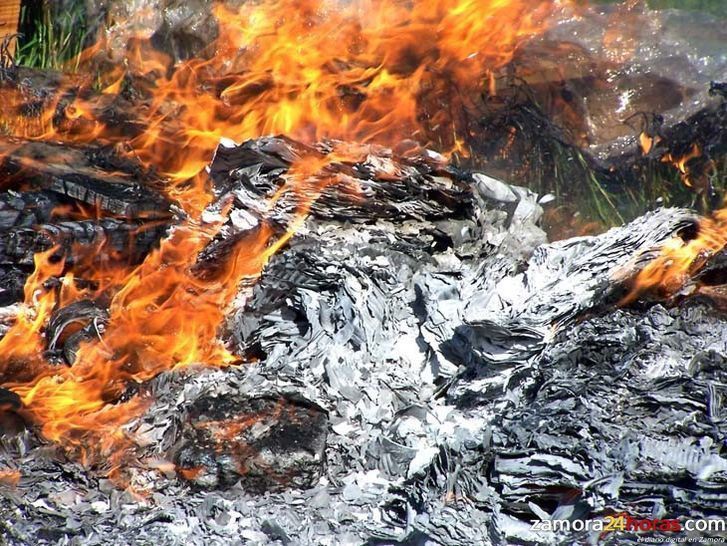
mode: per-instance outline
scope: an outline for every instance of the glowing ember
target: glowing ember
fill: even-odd
[[[460,149],[467,98],[494,84],[491,72],[507,64],[522,41],[542,30],[542,21],[554,3],[525,0],[417,0],[403,4],[373,0],[346,2],[273,0],[243,5],[236,13],[217,5],[220,34],[211,59],[195,59],[175,67],[143,39],[131,42],[125,69],[115,68],[96,80],[68,79],[36,118],[13,117],[24,97],[9,95],[1,120],[16,137],[119,144],[131,155],[162,172],[170,180],[165,192],[184,208],[189,217],[139,266],[132,269],[104,267],[81,261],[68,272],[53,250],[37,255],[35,272],[26,283],[24,306],[11,330],[0,341],[0,375],[8,388],[21,396],[28,417],[40,425],[44,437],[61,442],[92,463],[126,445],[121,427],[146,407],[138,397],[119,403],[129,383],[146,381],[164,371],[191,365],[227,366],[238,361],[215,336],[241,280],[257,278],[270,257],[288,240],[307,213],[310,205],[328,184],[341,182],[322,174],[331,161],[356,160],[359,151],[335,151],[328,156],[302,158],[287,174],[285,186],[270,198],[270,209],[284,192],[296,192],[298,218],[280,238],[264,223],[238,244],[214,278],[199,278],[191,266],[222,224],[203,222],[201,213],[212,200],[203,171],[222,136],[238,140],[282,132],[304,141],[338,138],[397,145],[409,138],[446,152]],[[82,344],[73,367],[52,366],[43,356],[44,329],[54,308],[84,299],[95,300],[103,296],[109,301],[110,319],[102,336]],[[126,85],[127,70],[146,85],[144,107],[136,107],[143,130],[131,137],[103,121],[99,113]],[[100,51],[101,45],[82,55],[81,66]],[[78,288],[75,278],[93,281],[92,288]],[[59,103],[64,96],[76,97],[67,106]],[[61,277],[60,287],[46,282]],[[101,80],[101,93],[90,89]]]

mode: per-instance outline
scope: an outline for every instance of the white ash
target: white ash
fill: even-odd
[[[316,210],[289,246],[271,259],[261,279],[230,314],[225,334],[238,353],[258,355],[260,361],[224,370],[192,369],[160,376],[142,388],[156,400],[143,418],[128,427],[139,441],[139,457],[149,465],[168,459],[183,433],[188,409],[202,396],[296,395],[327,410],[329,426],[322,476],[311,488],[252,493],[238,484],[223,490],[199,490],[162,468],[137,470],[134,483],[152,489],[147,500],[137,499],[68,461],[52,459],[38,448],[15,453],[13,464],[24,472],[17,489],[4,489],[0,508],[5,538],[9,543],[124,544],[301,544],[306,545],[596,543],[597,536],[541,534],[530,531],[530,520],[567,515],[599,518],[610,510],[673,517],[716,514],[727,500],[727,468],[720,444],[725,436],[727,333],[721,315],[698,302],[677,309],[617,310],[607,305],[615,276],[637,253],[648,253],[693,218],[687,211],[662,210],[602,235],[544,245],[536,196],[519,188],[496,186],[518,196],[517,206],[495,199],[467,176],[435,174],[420,167],[403,171],[433,188],[468,180],[470,206],[465,214],[437,215],[435,205],[412,193],[389,208],[376,180],[370,181],[372,208],[352,210],[329,194],[332,209]],[[227,167],[240,208],[260,190],[262,195],[274,190],[285,167],[261,168],[267,156],[284,165],[288,143],[261,140],[244,151],[256,161]],[[252,228],[250,222],[228,226],[228,234]]]

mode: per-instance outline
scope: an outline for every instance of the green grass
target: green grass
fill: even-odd
[[[84,0],[76,0],[64,3],[64,9],[56,9],[52,0],[44,0],[38,10],[33,11],[23,7],[21,14],[21,28],[32,29],[19,39],[15,60],[18,65],[42,69],[62,69],[69,72],[75,72],[78,68],[76,60],[84,48],[87,38]]]
[[[678,206],[692,208],[704,214],[725,205],[723,199],[727,192],[727,157],[723,156],[715,159],[714,171],[710,178],[712,193],[696,191],[687,187],[676,168],[657,159],[640,161],[634,168],[614,173],[604,172],[589,165],[586,159],[579,150],[552,142],[545,144],[547,150],[539,149],[534,155],[546,159],[545,163],[530,171],[517,182],[532,187],[540,193],[549,192],[555,194],[559,203],[568,203],[583,219],[596,221],[604,227],[611,227],[630,220],[655,206]],[[646,0],[651,9],[679,9],[705,12],[721,17],[727,17],[727,0]],[[621,3],[623,0],[592,0],[597,3]]]
[[[727,186],[727,157],[717,158],[714,171],[710,178],[712,192],[701,192],[687,186],[676,168],[657,159],[643,159],[630,168],[617,173],[609,173],[592,168],[577,149],[563,151],[560,157],[556,157],[554,169],[555,177],[547,183],[554,191],[559,200],[573,202],[583,218],[596,221],[605,227],[620,225],[658,206],[674,206],[691,208],[705,214],[723,206],[723,200]],[[572,189],[575,181],[583,182],[574,186],[581,190],[566,195],[558,191],[558,187],[567,187],[568,180]]]
[[[691,208],[702,213],[707,213],[722,206],[722,199],[727,188],[727,155],[721,154],[714,158],[714,168],[710,178],[711,192],[687,187],[676,167],[654,158],[636,156],[611,169],[596,166],[580,149],[566,144],[554,136],[553,130],[538,124],[542,116],[532,112],[538,107],[533,103],[523,115],[516,113],[490,130],[486,119],[483,127],[487,127],[483,140],[493,143],[492,147],[473,151],[473,157],[463,162],[463,167],[488,171],[513,183],[531,188],[540,195],[553,194],[556,198],[554,205],[561,212],[553,225],[574,219],[573,230],[560,231],[569,235],[579,232],[581,227],[587,226],[591,231],[598,225],[598,231],[627,222],[654,208],[661,206],[675,206]],[[498,139],[503,134],[508,134],[508,128],[516,128],[519,137],[508,159],[498,161],[496,152],[504,146]]]

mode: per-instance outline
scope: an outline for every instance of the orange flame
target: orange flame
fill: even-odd
[[[70,270],[56,256],[57,248],[36,256],[36,271],[27,281],[24,306],[11,330],[0,341],[0,379],[21,397],[28,417],[40,426],[44,436],[79,451],[82,459],[92,462],[129,444],[122,427],[148,404],[137,396],[120,403],[129,384],[146,381],[166,370],[195,365],[226,366],[239,361],[217,338],[217,331],[242,279],[257,279],[269,258],[285,244],[304,220],[311,205],[328,185],[347,182],[325,173],[330,162],[357,160],[362,150],[334,150],[331,154],[301,158],[287,173],[284,186],[268,198],[271,211],[282,194],[292,191],[298,204],[294,219],[284,234],[280,235],[264,220],[236,245],[220,273],[203,279],[193,271],[198,256],[217,233],[222,222],[204,223],[201,213],[212,199],[204,170],[222,136],[239,141],[273,133],[284,133],[304,141],[334,138],[397,145],[408,138],[445,152],[463,149],[462,120],[473,98],[489,86],[495,92],[493,72],[507,64],[521,43],[542,31],[544,19],[554,5],[554,0],[415,0],[404,3],[375,0],[271,0],[244,4],[237,12],[218,4],[214,8],[221,29],[210,59],[193,59],[177,66],[142,39],[131,40],[125,61],[97,79],[70,77],[34,118],[17,114],[27,99],[22,93],[3,89],[4,108],[0,120],[16,136],[86,143],[98,141],[115,144],[168,178],[167,194],[184,208],[188,217],[135,269],[100,264],[90,259],[76,261]],[[44,329],[54,309],[85,298],[109,300],[110,319],[103,332],[81,344],[73,367],[52,366],[43,356]],[[144,100],[126,109],[137,115],[127,125],[104,122],[104,110],[117,100],[130,81]],[[77,63],[82,66],[102,51],[102,43],[83,54]],[[76,280],[93,281],[79,289]]]
[[[688,241],[675,237],[666,242],[662,248],[659,256],[650,262],[639,272],[634,280],[630,293],[621,302],[622,306],[631,303],[640,296],[649,292],[658,291],[662,296],[669,297],[679,292],[686,284],[707,262],[710,258],[725,248],[727,244],[727,209],[721,209],[708,218],[702,218],[699,223],[697,236]]]
[[[655,144],[657,144],[661,141],[659,136],[652,137],[647,132],[641,132],[639,136],[639,143],[643,154],[647,156]]]
[[[686,186],[691,188],[693,184],[690,176],[691,172],[687,163],[693,159],[701,156],[701,150],[698,144],[693,143],[689,151],[682,156],[675,156],[671,153],[667,153],[661,158],[661,162],[670,164],[677,168],[680,173],[682,180]]]
[[[0,471],[0,486],[8,486],[12,488],[17,487],[22,476],[20,471],[16,469],[4,469]]]
[[[174,192],[204,169],[221,136],[240,141],[268,134],[282,133],[306,142],[330,138],[394,145],[406,137],[447,152],[461,145],[462,119],[473,98],[494,84],[493,72],[509,63],[518,47],[528,38],[543,31],[545,17],[554,9],[554,0],[417,0],[405,3],[368,0],[341,2],[330,0],[271,0],[259,3],[245,3],[236,11],[217,3],[214,8],[220,27],[219,37],[210,49],[216,52],[210,59],[194,59],[173,67],[170,59],[152,48],[148,40],[131,39],[126,60],[99,79],[107,83],[99,96],[88,89],[97,82],[77,76],[67,81],[36,117],[6,120],[18,135],[88,142],[100,140],[125,143],[146,164],[156,166],[172,179],[170,190],[192,213],[208,203],[195,192]],[[144,76],[152,98],[140,116],[144,130],[133,139],[104,122],[102,112],[108,97],[122,91],[127,72]],[[93,58],[102,48],[100,44],[82,55],[81,65]],[[15,98],[13,111],[27,99],[21,96]],[[76,97],[65,107],[61,97]],[[59,123],[59,110],[66,115]]]

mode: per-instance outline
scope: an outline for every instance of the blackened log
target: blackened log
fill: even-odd
[[[109,214],[131,218],[170,218],[170,202],[152,188],[161,185],[159,180],[145,172],[141,166],[129,160],[122,159],[109,148],[93,146],[82,147],[35,141],[20,141],[14,140],[0,140],[0,174],[4,175],[7,184],[19,185],[23,189],[45,189],[67,198],[96,208]]]
[[[119,156],[109,148],[94,146],[79,147],[55,143],[0,139],[0,168],[5,186],[11,185],[19,191],[11,189],[0,194],[0,278],[4,281],[0,293],[0,303],[8,304],[21,299],[24,279],[32,271],[34,254],[57,246],[56,258],[64,255],[67,263],[74,263],[79,257],[68,251],[73,247],[81,252],[104,245],[131,263],[137,263],[159,242],[171,220],[170,202],[154,188],[162,186],[160,181],[135,162]],[[115,217],[95,220],[75,220],[93,213]]]
[[[147,124],[138,118],[138,110],[134,104],[131,80],[139,80],[139,87],[148,81],[144,78],[126,78],[119,94],[102,94],[95,88],[97,81],[88,74],[109,73],[115,66],[100,66],[85,73],[63,73],[49,69],[39,69],[16,65],[10,62],[0,69],[0,91],[6,99],[0,119],[12,129],[16,124],[24,128],[22,134],[44,134],[48,129],[49,121],[53,129],[66,136],[87,135],[96,130],[98,122],[105,125],[104,135],[124,142],[142,133]],[[79,99],[90,108],[88,119],[74,115],[75,103]]]
[[[51,220],[54,208],[58,205],[58,201],[51,192],[21,192],[9,191],[0,195],[0,231],[7,230],[14,227],[27,227],[48,222]]]
[[[73,263],[76,257],[69,251],[75,244],[90,247],[105,245],[110,249],[123,252],[126,258],[133,263],[143,258],[165,233],[168,224],[137,221],[129,221],[110,218],[106,219],[58,222],[53,224],[44,224],[30,228],[24,227],[14,228],[0,233],[0,264],[15,266],[33,266],[35,253],[46,251],[58,245],[58,256],[65,253],[67,263]]]

